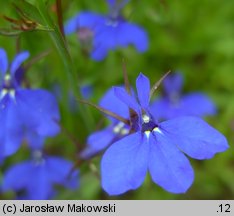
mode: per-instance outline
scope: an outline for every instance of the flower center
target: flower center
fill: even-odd
[[[32,152],[32,157],[34,165],[37,165],[35,166],[40,165],[41,165],[45,163],[45,159],[43,158],[43,154],[40,150],[36,150]]]
[[[105,21],[107,22],[105,23],[107,26],[116,27],[118,26],[118,20],[114,18],[109,18]]]
[[[142,130],[143,132],[148,131],[152,131],[159,126],[147,115],[145,113],[142,117],[143,122],[142,126]]]

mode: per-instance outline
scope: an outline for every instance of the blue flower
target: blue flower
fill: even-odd
[[[41,151],[34,151],[32,160],[25,161],[12,166],[5,173],[3,178],[2,189],[5,192],[11,190],[18,192],[22,199],[30,199],[34,200],[49,199],[55,194],[55,189],[54,191],[53,185],[57,184],[62,185],[71,189],[74,189],[78,187],[78,171],[72,171],[73,164],[65,159],[59,157],[49,156],[43,156]],[[20,191],[24,193],[20,195]]]
[[[208,115],[213,115],[217,112],[215,106],[209,97],[204,94],[199,92],[195,92],[184,95],[181,94],[182,84],[183,86],[183,76],[179,73],[175,73],[170,75],[164,80],[163,84],[165,96],[157,99],[153,102],[151,106],[152,114],[158,119],[168,119],[185,115],[192,115],[201,117]]]
[[[101,163],[102,186],[107,193],[111,195],[116,195],[121,194],[129,190],[138,188],[143,182],[147,172],[149,171],[153,181],[166,190],[172,193],[182,193],[186,192],[193,182],[194,176],[193,170],[188,159],[184,154],[199,160],[212,158],[216,153],[224,151],[229,147],[226,139],[222,134],[198,117],[180,117],[159,123],[154,119],[149,110],[150,92],[150,84],[148,78],[140,73],[136,81],[138,100],[134,97],[129,95],[124,89],[116,87],[114,89],[116,97],[136,112],[136,116],[131,121],[132,128],[131,129],[132,133],[112,144],[106,151],[103,156]]]
[[[81,39],[84,43],[92,41],[89,39],[93,39],[91,58],[98,61],[103,60],[106,56],[109,50],[114,50],[120,47],[125,47],[131,44],[134,45],[139,52],[143,52],[147,50],[148,46],[148,38],[146,32],[140,27],[134,24],[126,22],[120,15],[120,11],[123,6],[128,2],[126,1],[117,1],[108,1],[109,5],[110,13],[107,15],[102,15],[91,12],[82,12],[76,15],[68,21],[65,26],[65,30],[66,34],[77,32]],[[94,34],[90,33],[90,29],[92,33]]]
[[[88,137],[87,142],[87,147],[82,151],[80,156],[85,159],[89,158],[98,153],[99,153],[104,150],[114,142],[118,140],[123,137],[129,133],[129,128],[127,125],[112,117],[108,117],[110,122],[111,122],[109,126],[108,126],[104,129],[93,133]],[[123,103],[115,96],[114,91],[113,89],[109,89],[103,97],[99,103],[100,107],[104,108],[124,118],[129,118],[129,111],[127,106]]]
[[[8,71],[8,61],[6,53],[4,49],[0,49],[0,149],[1,147],[0,157],[11,155],[17,151],[24,138],[31,137],[31,134],[35,133],[39,136],[45,137],[46,136],[55,136],[59,131],[58,122],[60,118],[58,106],[53,95],[46,91],[41,89],[34,90],[21,88],[15,77],[15,73],[20,66],[29,56],[29,52],[22,52],[17,55],[11,64]]]

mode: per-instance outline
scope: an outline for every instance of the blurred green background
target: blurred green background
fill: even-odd
[[[193,184],[186,194],[179,195],[168,193],[153,183],[148,175],[140,188],[120,196],[110,197],[100,188],[99,173],[99,164],[101,155],[80,165],[80,187],[75,191],[68,191],[58,186],[59,193],[54,199],[234,199],[234,86],[234,0],[207,0],[201,1],[191,0],[187,1],[159,0],[150,0],[146,1],[132,0],[123,10],[123,15],[130,21],[140,25],[148,32],[149,40],[149,50],[141,55],[132,47],[110,52],[106,59],[101,62],[95,62],[83,54],[75,34],[67,37],[68,46],[75,65],[75,69],[81,85],[90,84],[93,88],[93,94],[90,99],[93,102],[97,103],[107,89],[114,85],[123,84],[122,69],[122,59],[125,59],[130,81],[134,86],[137,75],[142,72],[149,77],[152,84],[168,70],[180,70],[185,77],[184,92],[201,91],[210,96],[218,107],[218,115],[206,119],[211,125],[223,133],[228,139],[230,147],[226,152],[218,154],[211,160],[198,161],[190,159],[195,171],[195,179]],[[70,87],[62,60],[47,32],[43,31],[24,32],[18,37],[12,37],[0,36],[0,44],[8,53],[9,59],[14,58],[17,43],[21,50],[29,50],[32,57],[44,51],[49,51],[48,55],[34,64],[26,74],[31,87],[48,89],[52,91],[55,85],[59,85],[62,90],[62,98],[59,102],[62,117],[61,122],[63,128],[61,134],[46,141],[45,152],[52,155],[60,155],[75,162],[78,158],[77,151],[84,146],[89,131],[85,129],[79,110],[71,113],[67,98]],[[106,14],[108,8],[105,0],[69,0],[63,2],[64,22],[80,11],[88,10]],[[13,164],[28,158],[29,154],[27,147],[23,146],[16,154],[6,159],[1,169],[3,171]],[[0,1],[0,14],[18,18],[12,5],[16,1]],[[90,130],[94,131],[102,116],[98,111],[92,108],[88,108],[95,124],[90,123]],[[55,1],[51,0],[48,3],[48,10],[56,23],[56,14],[54,8]],[[0,195],[0,199],[14,199],[13,192]],[[0,18],[0,27],[10,27],[9,23],[2,18]],[[74,145],[68,132],[78,140],[80,144]],[[161,88],[154,95],[160,94]],[[32,4],[37,0],[31,0]]]

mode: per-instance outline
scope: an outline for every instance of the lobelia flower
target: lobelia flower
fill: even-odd
[[[21,88],[15,77],[17,70],[20,66],[29,56],[29,52],[22,52],[17,55],[12,62],[8,71],[8,61],[6,53],[4,49],[0,49],[0,123],[0,158],[3,157],[8,156],[16,152],[25,138],[31,139],[31,134],[36,134],[43,137],[56,135],[59,131],[59,127],[57,122],[60,118],[58,106],[54,97],[51,93],[41,89],[31,90],[33,89],[25,89]]]
[[[87,142],[87,147],[82,151],[80,156],[84,159],[87,159],[100,152],[104,150],[115,141],[123,137],[129,133],[129,127],[125,124],[114,118],[108,116],[109,121],[111,122],[109,126],[108,126],[104,129],[93,133],[88,137]],[[116,97],[113,89],[109,89],[105,94],[101,100],[99,104],[100,106],[101,107],[114,113],[124,118],[128,118],[129,116],[129,111],[128,107],[117,98]]]
[[[103,156],[101,163],[102,188],[110,195],[118,195],[130,190],[138,188],[143,182],[147,172],[149,171],[153,181],[166,190],[172,193],[182,193],[186,192],[193,182],[194,176],[193,170],[185,154],[195,159],[211,159],[216,153],[225,151],[228,147],[227,140],[223,135],[200,118],[191,116],[179,117],[159,123],[154,119],[149,110],[150,92],[150,84],[148,78],[141,73],[136,80],[136,85],[138,97],[138,102],[135,97],[131,96],[123,89],[116,87],[114,89],[116,97],[136,112],[136,116],[132,121],[132,133],[112,144],[106,151]]]
[[[106,56],[109,50],[114,50],[120,47],[125,47],[131,44],[135,46],[138,52],[145,52],[148,47],[148,38],[146,32],[140,27],[134,24],[128,22],[124,20],[120,13],[122,7],[129,1],[127,0],[117,1],[107,1],[109,6],[109,15],[101,15],[96,13],[90,12],[83,12],[79,13],[72,18],[66,23],[65,28],[65,33],[69,34],[77,32],[82,44],[86,44],[92,41],[92,45],[91,58],[98,61],[103,60]]]
[[[181,94],[181,91],[183,83],[183,76],[179,73],[174,73],[165,78],[163,84],[165,96],[157,99],[152,103],[151,108],[152,114],[158,119],[168,119],[180,116],[187,115],[192,115],[201,117],[207,115],[213,115],[217,112],[215,106],[208,96],[204,94],[199,92],[195,92],[184,95]]]
[[[2,188],[3,192],[7,191],[12,190],[19,193],[21,200],[22,199],[30,199],[35,200],[48,199],[52,198],[55,194],[55,190],[52,185],[58,184],[71,189],[74,189],[78,187],[78,171],[74,171],[70,173],[74,164],[60,157],[48,156],[43,155],[41,151],[35,150],[32,154],[32,159],[14,165],[7,170],[4,175],[3,178]],[[24,195],[20,195],[22,193]]]

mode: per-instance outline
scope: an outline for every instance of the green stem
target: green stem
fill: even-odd
[[[52,40],[56,47],[60,55],[61,59],[64,64],[65,68],[66,69],[69,82],[70,83],[74,94],[76,98],[82,98],[81,89],[80,89],[78,76],[75,70],[71,57],[64,39],[59,29],[55,23],[53,21],[47,11],[45,4],[43,0],[38,0],[36,3],[41,16],[49,28],[53,29],[53,31],[47,32],[51,35]],[[79,110],[81,114],[81,116],[88,131],[89,133],[93,128],[93,121],[89,108],[85,107],[78,103]]]
[[[63,24],[63,18],[62,7],[61,0],[56,0],[56,8],[58,23],[59,28],[62,35],[65,41],[64,27]]]

